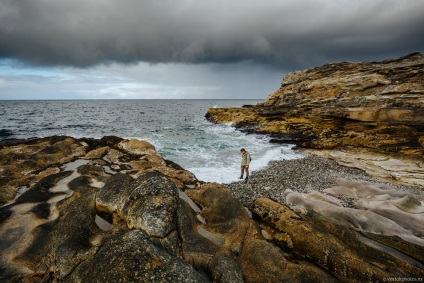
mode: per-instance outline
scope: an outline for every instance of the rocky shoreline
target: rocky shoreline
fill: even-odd
[[[373,208],[354,208],[340,206],[322,190],[322,195],[313,195],[309,192],[299,199],[301,188],[310,184],[321,184],[323,188],[333,184],[325,182],[325,175],[319,176],[324,171],[347,177],[359,174],[357,169],[342,168],[333,161],[311,156],[297,160],[297,167],[278,161],[263,171],[253,173],[249,190],[265,193],[244,201],[245,206],[221,184],[203,182],[173,162],[162,158],[151,144],[143,141],[108,137],[99,140],[64,137],[51,137],[0,145],[0,180],[1,184],[0,231],[0,281],[5,282],[268,282],[380,282],[389,277],[424,277],[424,256],[423,229],[414,217],[422,217],[422,205],[416,202],[421,196],[409,192],[403,195],[385,188],[385,201],[396,205],[401,210],[394,214],[410,226],[403,228],[385,216],[393,218],[393,213],[366,211]],[[285,194],[286,201],[293,208],[264,196],[266,192],[281,192],[280,188],[273,188],[271,183],[263,182],[279,181],[279,175],[289,168],[294,170],[286,180],[299,189]],[[357,196],[344,196],[361,201],[363,191],[356,191]],[[377,195],[383,188],[365,187]],[[330,194],[343,194],[343,189]],[[313,164],[322,171],[313,170]],[[340,216],[349,215],[349,220]]]
[[[233,182],[229,184],[224,184],[225,187],[247,207],[256,199],[262,197],[269,198],[279,203],[286,204],[286,190],[302,193],[307,193],[311,191],[323,192],[325,189],[337,186],[336,179],[341,178],[350,180],[365,181],[374,184],[384,185],[398,190],[424,197],[424,191],[422,187],[396,183],[372,176],[361,169],[344,166],[339,164],[335,161],[330,159],[311,154],[305,154],[304,158],[289,160],[283,160],[271,161],[267,167],[261,170],[252,172],[248,182],[242,181]],[[346,197],[341,198],[343,207],[353,207],[352,198]]]
[[[241,131],[271,135],[274,142],[293,143],[299,147],[323,150],[349,150],[353,148],[369,152],[396,155],[423,161],[424,151],[424,54],[414,53],[397,59],[378,62],[362,62],[358,63],[344,62],[335,63],[287,74],[283,79],[280,88],[268,96],[264,102],[253,106],[233,108],[211,108],[206,114],[206,118],[213,123],[230,123]]]
[[[424,55],[412,54],[396,60],[356,64],[343,62],[289,74],[279,89],[263,103],[255,106],[229,109],[210,109],[206,116],[213,123],[232,123],[243,131],[272,134],[279,142],[293,142],[305,151],[305,158],[272,162],[266,169],[253,173],[249,181],[221,184],[204,182],[174,162],[162,158],[153,145],[145,141],[124,139],[111,136],[100,139],[76,138],[58,136],[0,144],[0,282],[365,282],[383,282],[391,278],[414,278],[414,282],[424,280],[424,163],[423,109],[422,104]]]
[[[306,154],[304,159],[275,161],[262,171],[254,172],[248,182],[235,182],[224,185],[231,193],[252,210],[254,216],[278,246],[288,247],[295,242],[309,247],[310,242],[325,246],[319,239],[322,235],[312,227],[296,230],[297,239],[293,239],[293,231],[288,232],[297,220],[281,220],[281,215],[290,215],[294,218],[302,215],[321,228],[328,227],[326,221],[352,229],[360,233],[359,240],[370,245],[369,238],[382,250],[389,252],[383,245],[388,245],[398,251],[400,246],[394,243],[400,239],[420,246],[424,245],[424,127],[423,120],[424,76],[424,56],[417,52],[397,59],[378,62],[365,62],[359,63],[341,62],[291,73],[284,77],[281,86],[262,103],[235,108],[210,108],[205,116],[210,122],[231,124],[239,130],[248,133],[268,134],[274,143],[291,143]],[[369,278],[370,283],[381,281],[374,278]],[[312,231],[316,233],[311,240],[308,234]],[[336,236],[344,238],[344,231]],[[332,242],[331,247],[339,245]],[[302,241],[303,236],[309,240]],[[286,237],[290,234],[290,242]]]
[[[381,233],[385,235],[397,236],[420,245],[424,245],[424,190],[419,186],[413,186],[390,182],[386,180],[372,176],[360,169],[343,166],[332,160],[310,154],[300,159],[276,161],[272,161],[267,168],[253,173],[247,182],[242,181],[225,184],[226,188],[245,205],[249,208],[257,199],[266,198],[287,206],[299,213],[306,214],[310,211],[315,211],[334,221],[363,232]]]

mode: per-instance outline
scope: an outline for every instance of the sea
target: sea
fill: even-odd
[[[252,105],[262,101],[258,100],[86,100],[14,101],[0,101],[0,141],[62,135],[78,138],[99,138],[112,135],[128,139],[138,139],[147,141],[154,145],[163,158],[171,160],[194,174],[200,180],[209,182],[226,183],[237,181],[240,174],[240,164],[241,160],[240,149],[245,148],[252,156],[250,171],[256,171],[265,168],[271,160],[291,159],[302,158],[302,154],[293,150],[293,145],[269,143],[269,137],[265,135],[247,134],[238,131],[230,124],[219,125],[208,122],[204,116],[209,108],[226,107],[240,107],[244,105]]]

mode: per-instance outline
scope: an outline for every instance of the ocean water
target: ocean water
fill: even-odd
[[[173,161],[195,174],[198,179],[211,182],[228,183],[237,180],[240,174],[240,148],[246,148],[252,156],[251,171],[259,170],[265,167],[271,160],[299,158],[303,156],[293,150],[291,145],[270,144],[268,136],[254,135],[248,135],[240,132],[230,125],[217,125],[209,122],[203,117],[209,108],[241,106],[247,104],[257,104],[260,100],[71,100],[55,101],[0,101],[0,140],[17,139],[63,135],[79,138],[83,137],[98,138],[108,135],[113,135],[128,139],[134,138],[148,141],[154,145],[159,153],[165,158]]]

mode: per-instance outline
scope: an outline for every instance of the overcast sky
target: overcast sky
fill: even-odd
[[[278,88],[283,76],[289,72],[337,61],[376,61],[395,58],[417,51],[424,53],[424,0],[241,0],[237,1],[163,0],[0,0],[0,99],[52,99],[191,98],[254,98],[263,99]]]

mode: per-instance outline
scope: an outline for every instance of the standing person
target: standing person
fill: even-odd
[[[239,179],[243,179],[244,171],[246,172],[246,179],[245,179],[247,182],[249,175],[249,165],[251,158],[250,159],[250,154],[243,148],[240,150],[242,155],[241,170],[241,175],[239,178]]]

